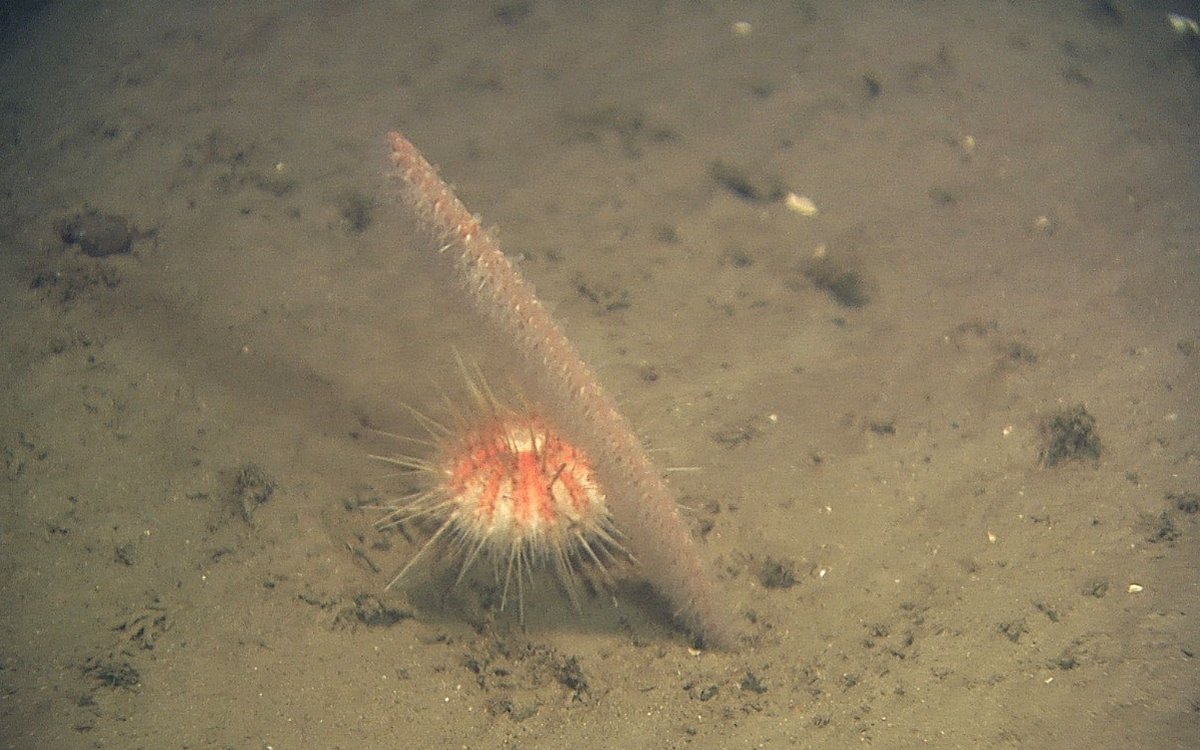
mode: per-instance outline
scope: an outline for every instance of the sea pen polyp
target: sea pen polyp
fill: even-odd
[[[452,264],[454,274],[475,309],[498,328],[524,360],[535,394],[549,418],[574,443],[591,456],[597,478],[608,496],[613,520],[651,583],[674,605],[679,620],[705,644],[731,648],[736,636],[730,609],[720,600],[713,577],[709,574],[683,521],[673,495],[648,458],[640,440],[563,333],[536,298],[532,285],[521,277],[477,218],[471,214],[418,150],[402,134],[389,133],[393,161],[403,179],[407,200],[441,240],[438,254]]]

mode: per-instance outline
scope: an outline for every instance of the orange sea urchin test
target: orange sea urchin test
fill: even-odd
[[[384,459],[421,472],[428,486],[393,511],[380,526],[396,525],[410,519],[430,519],[438,529],[393,581],[398,582],[427,549],[436,544],[448,545],[453,556],[461,557],[460,581],[480,556],[490,561],[503,585],[502,610],[514,583],[523,621],[524,585],[538,567],[552,566],[574,603],[578,606],[578,573],[586,571],[588,580],[598,577],[606,584],[612,583],[608,568],[627,555],[620,543],[605,501],[586,456],[563,439],[538,416],[520,414],[492,405],[489,416],[453,431],[434,425],[439,444],[437,456],[428,462],[412,459]]]

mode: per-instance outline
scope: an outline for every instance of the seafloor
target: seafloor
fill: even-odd
[[[0,374],[0,748],[840,748],[1195,748],[1200,732],[1200,39],[1166,14],[1199,15],[1195,4],[1127,0],[983,2],[93,2],[9,3],[0,14]],[[461,355],[507,390],[512,354],[470,314],[430,259],[438,241],[421,231],[388,175],[386,131],[407,134],[487,221],[642,435],[675,490],[744,638],[732,653],[695,649],[638,572],[576,613],[550,579],[527,597],[524,630],[485,574],[454,588],[450,562],[424,567],[391,592],[383,588],[422,542],[420,530],[376,531],[377,507],[406,489],[368,454],[423,451],[417,410],[435,417],[452,409]]]

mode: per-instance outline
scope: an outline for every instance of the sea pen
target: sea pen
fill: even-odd
[[[652,464],[631,426],[535,295],[532,285],[522,278],[478,219],[470,213],[411,142],[397,132],[389,133],[393,161],[404,183],[407,200],[442,242],[437,254],[451,263],[454,276],[478,313],[497,327],[525,362],[540,404],[562,432],[590,455],[597,476],[607,493],[613,519],[651,583],[674,605],[677,617],[704,645],[733,647],[736,634],[730,609],[722,600],[679,513],[674,497]]]

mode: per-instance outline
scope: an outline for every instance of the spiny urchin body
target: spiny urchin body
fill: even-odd
[[[389,584],[389,588],[401,580],[426,551],[438,546],[460,561],[459,582],[480,557],[491,563],[502,587],[501,610],[506,605],[510,589],[515,585],[520,616],[524,621],[524,587],[538,568],[551,567],[578,609],[579,574],[590,584],[612,585],[611,568],[630,559],[610,518],[604,494],[593,476],[590,461],[536,414],[518,412],[499,405],[486,387],[471,386],[478,414],[457,416],[453,428],[423,418],[437,446],[433,459],[389,458],[383,459],[421,474],[424,487],[395,506],[379,524],[383,528],[413,521],[426,523],[435,530],[422,547]]]

